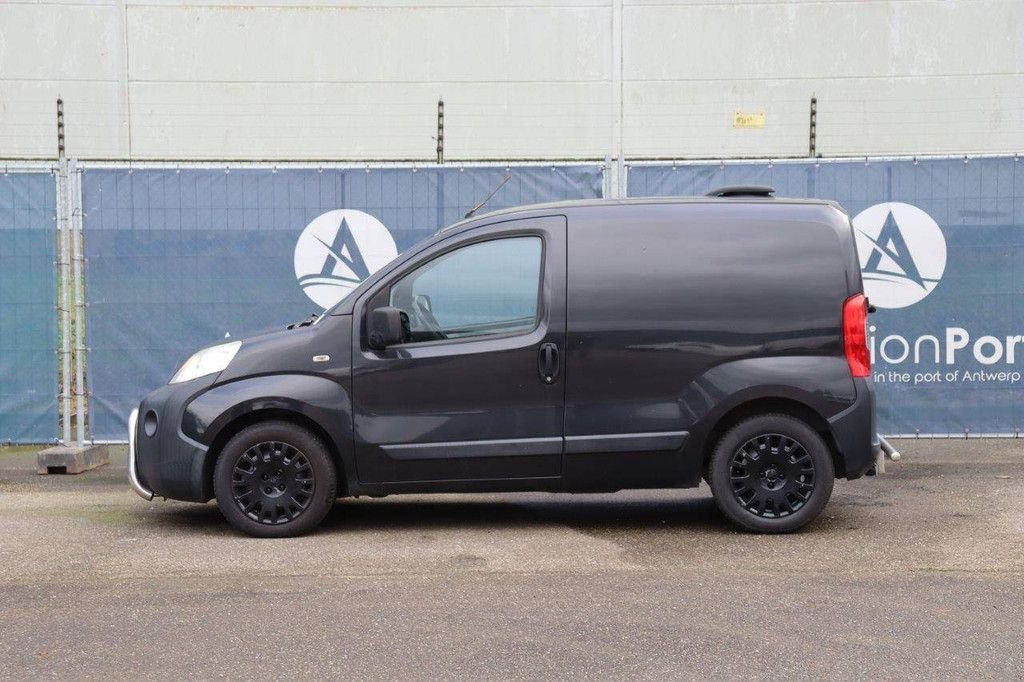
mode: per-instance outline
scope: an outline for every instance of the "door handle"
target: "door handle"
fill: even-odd
[[[560,367],[558,346],[554,343],[545,343],[540,346],[539,355],[539,371],[542,381],[549,384],[554,382],[558,375]]]

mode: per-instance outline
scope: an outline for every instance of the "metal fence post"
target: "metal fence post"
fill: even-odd
[[[72,160],[70,168],[72,209],[72,228],[70,232],[72,239],[73,280],[75,304],[74,319],[75,341],[74,363],[75,385],[76,442],[80,445],[85,445],[84,375],[85,337],[85,317],[83,289],[83,253],[84,249],[83,234],[83,211],[81,187],[81,172],[76,161]]]
[[[812,95],[810,102],[809,135],[809,157],[814,158],[817,152],[816,141],[817,107],[817,97]]]
[[[58,191],[59,238],[60,246],[58,268],[60,282],[59,299],[61,343],[61,380],[62,442],[68,445],[71,441],[71,345],[69,286],[71,273],[69,254],[71,201],[69,183],[68,161],[62,154],[59,160]]]
[[[610,154],[605,156],[604,162],[602,165],[602,198],[610,198],[612,195],[612,177],[613,173],[612,168],[612,157]]]
[[[62,414],[60,445],[44,449],[37,453],[37,474],[77,474],[109,463],[108,446],[94,444],[90,446],[84,443],[84,337],[82,333],[84,328],[83,299],[81,229],[82,202],[78,163],[67,159],[63,144],[62,107],[60,107],[60,140],[57,173],[56,211],[58,220],[59,258],[56,264],[59,281],[58,304],[61,342],[60,385],[59,405]],[[72,334],[76,334],[74,371],[76,387],[72,387]],[[71,425],[72,413],[77,417],[77,442],[72,442]],[[72,304],[70,300],[72,286],[75,286],[75,328],[72,327]],[[77,410],[73,412],[71,396],[74,391]]]

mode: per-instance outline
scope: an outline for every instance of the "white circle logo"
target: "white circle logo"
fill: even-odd
[[[294,267],[297,280],[308,297],[324,309],[330,308],[341,300],[364,280],[397,256],[397,247],[389,230],[378,220],[369,214],[355,210],[333,210],[319,216],[307,225],[297,241],[294,254]]]
[[[858,214],[853,220],[866,295],[873,305],[891,309],[903,308],[921,301],[936,287],[944,272],[947,256],[946,244],[941,229],[929,215],[913,205],[897,202],[888,202],[871,206]]]

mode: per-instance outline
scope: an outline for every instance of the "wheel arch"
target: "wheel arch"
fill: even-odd
[[[330,453],[336,466],[338,491],[339,496],[347,495],[348,487],[346,468],[339,446],[325,428],[308,416],[300,412],[281,407],[267,407],[242,413],[224,425],[213,437],[203,462],[202,475],[203,493],[208,500],[213,498],[213,476],[217,460],[224,447],[237,433],[254,424],[270,421],[284,421],[300,427],[312,433],[323,443]]]
[[[716,420],[707,433],[703,442],[702,467],[705,472],[715,448],[720,440],[732,427],[748,418],[763,414],[784,414],[805,422],[821,436],[830,452],[837,477],[845,476],[845,463],[840,454],[837,442],[827,420],[811,406],[794,398],[775,396],[767,396],[750,399],[733,406]]]

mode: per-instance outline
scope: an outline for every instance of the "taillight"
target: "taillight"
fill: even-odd
[[[869,377],[871,369],[870,358],[867,342],[867,326],[868,304],[866,297],[862,294],[856,294],[845,301],[843,307],[843,324],[844,350],[846,359],[853,377]]]

